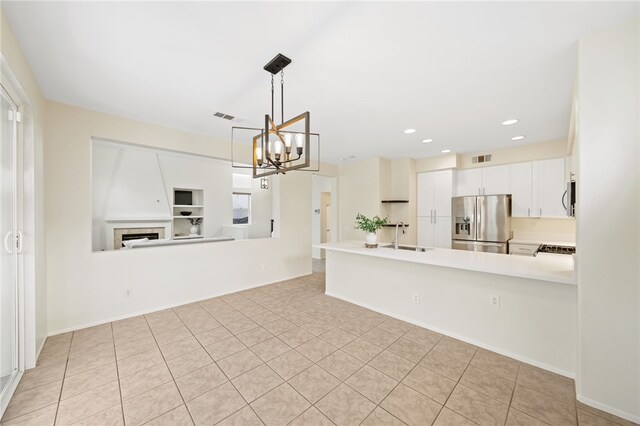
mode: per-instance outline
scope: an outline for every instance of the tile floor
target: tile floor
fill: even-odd
[[[631,424],[575,402],[574,381],[517,361],[324,295],[324,273],[315,273],[308,276],[48,338],[36,368],[26,372],[2,420],[2,425],[225,425],[436,425],[604,425]]]

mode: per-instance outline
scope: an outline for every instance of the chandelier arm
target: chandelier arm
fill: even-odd
[[[274,166],[279,170],[282,167],[276,162],[274,162],[270,157],[266,159],[268,160],[268,162],[272,164]]]

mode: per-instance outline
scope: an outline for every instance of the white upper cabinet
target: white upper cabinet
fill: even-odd
[[[510,170],[509,165],[496,166],[461,170],[456,172],[456,196],[466,196],[496,194],[505,194],[510,193]]]
[[[482,181],[482,168],[473,168],[475,169],[456,170],[456,196],[466,196],[481,195]]]
[[[533,163],[533,176],[535,177],[533,188],[533,207],[532,216],[541,217],[566,217],[566,212],[562,203],[562,199],[565,189],[565,162],[564,158],[558,158],[556,159],[537,161]]]
[[[511,169],[512,217],[567,217],[562,204],[562,199],[565,188],[565,158],[554,159],[512,164]]]
[[[510,169],[509,165],[500,165],[502,166],[497,166],[482,168],[482,195],[497,194],[506,194],[510,193]]]
[[[443,216],[451,216],[451,198],[453,194],[453,170],[443,170],[434,172],[422,173],[418,173],[417,178],[417,215],[422,217]]]
[[[511,173],[512,213],[512,217],[529,217],[532,215],[533,187],[532,162],[527,162],[523,163],[511,164]]]

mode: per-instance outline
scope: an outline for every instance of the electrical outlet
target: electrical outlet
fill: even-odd
[[[420,301],[420,297],[419,293],[413,293],[412,297],[413,303],[418,304]]]
[[[489,298],[489,302],[490,306],[498,308],[500,307],[500,296],[490,295]]]
[[[132,290],[130,289],[125,289],[125,297],[128,298],[132,297]]]

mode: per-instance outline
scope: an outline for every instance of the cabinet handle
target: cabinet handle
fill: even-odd
[[[17,231],[17,254],[23,254],[23,248],[24,250],[23,243],[23,234],[21,231]]]
[[[478,188],[478,195],[482,195],[481,190],[481,188]]]
[[[485,195],[486,194],[485,189],[484,187],[482,190],[482,194]]]
[[[539,217],[542,217],[542,210],[540,207],[539,212],[540,212]]]

